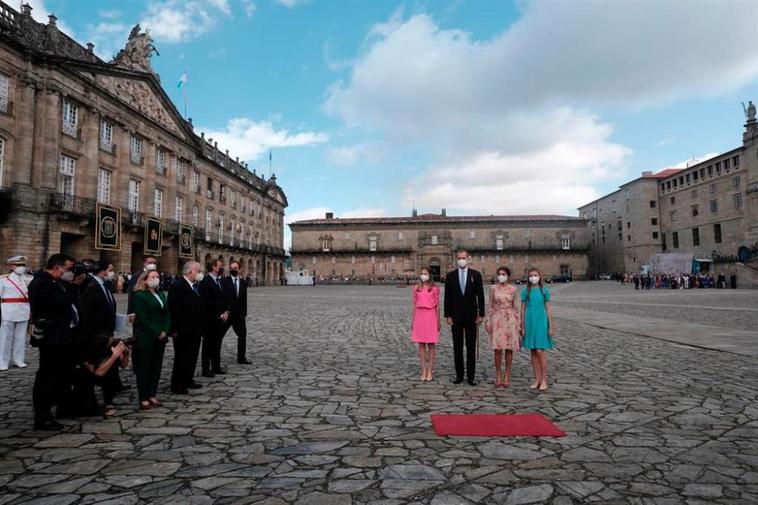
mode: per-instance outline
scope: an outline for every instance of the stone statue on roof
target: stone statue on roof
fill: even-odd
[[[142,31],[138,23],[131,31],[127,42],[125,46],[116,56],[111,63],[120,66],[142,71],[154,73],[150,61],[153,53],[160,55],[153,43],[154,41],[150,35],[149,30]]]

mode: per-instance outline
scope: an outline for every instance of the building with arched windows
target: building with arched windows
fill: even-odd
[[[45,25],[32,19],[30,6],[24,5],[19,13],[0,1],[0,187],[4,197],[12,200],[12,211],[0,228],[0,258],[23,253],[37,267],[52,253],[65,252],[78,258],[89,257],[111,260],[119,271],[138,269],[142,262],[145,220],[150,217],[161,219],[164,230],[159,265],[166,272],[178,271],[183,260],[179,256],[178,239],[180,223],[194,227],[194,257],[201,261],[208,257],[240,260],[244,274],[251,274],[264,284],[278,283],[283,275],[283,221],[287,200],[274,175],[267,179],[248,169],[247,164],[223,151],[214,140],[195,133],[191,119],[184,119],[167,96],[150,64],[153,40],[135,26],[125,47],[113,61],[105,62],[94,54],[92,43],[84,47],[59,30],[53,15]],[[95,251],[95,206],[99,203],[122,209],[121,251]]]

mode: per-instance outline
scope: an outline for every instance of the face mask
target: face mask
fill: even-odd
[[[237,270],[230,270],[230,275],[236,277],[239,275],[239,271]]]
[[[420,277],[421,282],[427,282],[429,279],[429,275],[427,274],[421,274]]]
[[[457,262],[459,268],[465,268],[468,264],[468,260],[466,259],[458,259]]]
[[[499,283],[506,283],[508,279],[508,276],[502,274],[497,277]]]
[[[530,283],[535,285],[539,283],[540,278],[539,276],[533,275],[534,276],[529,276],[529,281]]]
[[[67,282],[71,282],[74,278],[75,277],[73,272],[71,271],[66,271],[61,275],[61,280]]]
[[[26,268],[23,266],[19,266],[14,269],[14,273],[15,273],[18,275],[24,275],[26,272]]]
[[[145,266],[145,270],[148,272],[153,271],[155,271],[157,268],[156,264],[150,263]]]
[[[155,289],[159,286],[160,282],[160,279],[154,278],[150,279],[146,281],[147,286],[153,289]]]
[[[203,280],[204,276],[204,274],[199,272],[195,276],[195,280],[196,282],[200,282]]]
[[[111,271],[106,273],[105,278],[106,281],[111,281],[113,280],[115,276],[115,272]]]
[[[224,267],[219,267],[218,274],[216,275],[221,276],[222,276],[224,272]]]

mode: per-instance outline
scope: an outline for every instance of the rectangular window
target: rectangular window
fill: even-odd
[[[232,208],[236,208],[236,193],[235,191],[231,191],[230,194],[230,205]]]
[[[727,171],[730,169],[730,158],[727,158],[723,160],[724,166],[724,170]]]
[[[400,240],[404,240],[404,233],[402,232],[398,232],[397,239]]]
[[[376,251],[377,249],[377,240],[375,237],[371,237],[370,239],[369,237],[369,250],[372,251]]]
[[[665,233],[661,233],[661,242],[662,250],[664,253],[667,249],[666,237]]]
[[[674,196],[673,196],[671,197],[670,198],[670,204],[673,205],[674,205],[676,201]]]
[[[653,232],[652,233],[652,238],[654,239],[658,239],[659,233],[660,232],[655,231]]]
[[[699,228],[693,228],[692,230],[692,234],[693,246],[699,246],[700,244]]]
[[[469,234],[469,238],[471,239],[475,239],[476,237],[476,231],[474,230],[470,230]]]
[[[714,166],[710,165],[707,168],[708,176],[712,176],[713,174],[713,167]]]
[[[530,234],[530,230],[528,229],[524,229],[523,234],[524,238],[529,238]]]
[[[721,175],[721,162],[717,162],[715,163],[716,173],[717,175]]]
[[[563,250],[567,250],[570,249],[570,237],[562,237],[561,240],[561,247]]]
[[[194,205],[192,211],[192,222],[193,226],[197,227],[199,224],[199,207],[196,205]]]
[[[69,196],[74,196],[75,169],[76,161],[74,158],[61,154],[60,160],[59,175],[58,191],[63,194]]]
[[[691,208],[692,216],[695,217],[699,215],[699,206],[697,205],[692,205]]]
[[[329,252],[330,250],[330,240],[326,239],[323,239],[321,242],[321,248],[322,252]]]
[[[166,163],[166,151],[158,146],[156,149],[156,162],[155,160],[156,168],[156,172],[162,175],[166,175],[166,170],[167,166]]]
[[[219,216],[218,227],[218,242],[219,244],[223,243],[224,227],[224,222],[225,218],[224,214],[220,214]]]
[[[718,223],[713,225],[714,241],[716,243],[722,243],[722,234],[721,225],[722,224]]]
[[[717,183],[714,182],[709,185],[709,191],[712,195],[713,194],[717,192]]]
[[[697,199],[697,189],[693,189],[691,192],[691,199]]]
[[[164,191],[159,188],[154,188],[154,199],[153,210],[154,216],[160,218],[162,217],[163,203]]]
[[[8,113],[10,108],[9,92],[9,88],[10,80],[8,76],[4,74],[0,73],[0,112],[4,113]]]
[[[206,242],[211,240],[212,223],[212,209],[206,209],[205,222],[205,238]]]
[[[496,250],[501,251],[499,250],[503,250],[503,237],[501,236],[497,236],[496,239]]]
[[[74,137],[78,137],[78,107],[69,101],[64,99],[63,108],[62,129],[64,134]]]
[[[673,244],[672,244],[674,249],[678,249],[679,247],[679,245],[678,232],[672,232],[672,240]]]
[[[741,178],[740,176],[736,176],[732,178],[733,185],[733,189],[739,189],[741,185]]]
[[[742,193],[738,193],[733,195],[733,201],[735,210],[736,209],[741,209],[742,207]]]
[[[344,237],[345,239],[349,240],[350,238],[350,234],[349,232],[345,232]]]
[[[625,189],[624,192],[625,199],[628,200],[630,199],[630,191],[629,189]]]
[[[98,194],[97,198],[99,203],[103,204],[108,205],[110,204],[111,182],[111,177],[112,175],[110,171],[101,168],[99,171],[98,184]]]
[[[626,224],[627,225],[627,229],[630,229],[631,228],[631,224],[628,220]]]
[[[656,208],[657,204],[656,200],[650,200],[649,203],[650,208]]]
[[[438,236],[436,235],[432,235],[431,238],[431,244],[433,245],[437,245],[438,243]]]
[[[677,221],[678,217],[677,212],[676,210],[670,212],[670,220],[673,222]]]
[[[186,161],[180,158],[177,158],[176,165],[176,172],[177,184],[184,185],[186,181]]]
[[[739,166],[739,156],[735,156],[732,158],[734,167],[736,170]]]
[[[183,197],[178,195],[176,195],[175,200],[175,214],[174,219],[178,222],[182,222],[183,214]]]
[[[102,119],[100,123],[100,148],[107,152],[112,153],[113,149],[113,125],[109,122],[103,119]]]
[[[651,225],[656,226],[658,223],[658,219],[656,218],[651,218]]]
[[[716,200],[711,200],[710,203],[710,210],[713,214],[714,213],[718,211],[718,201]]]
[[[130,141],[130,159],[132,163],[137,164],[142,164],[142,139],[136,136],[132,135]]]
[[[230,246],[234,246],[235,229],[235,224],[236,224],[234,219],[230,219],[230,224],[231,230],[229,236],[229,244]]]
[[[200,194],[201,191],[200,174],[198,171],[193,171],[193,188],[196,194]]]
[[[140,188],[141,184],[138,180],[130,179],[128,189],[128,194],[127,209],[131,212],[138,212],[140,203]]]

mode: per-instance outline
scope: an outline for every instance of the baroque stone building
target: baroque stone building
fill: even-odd
[[[738,278],[748,281],[756,277],[758,262],[758,123],[755,116],[755,108],[752,103],[745,109],[746,119],[741,146],[707,160],[691,164],[685,168],[667,169],[657,173],[645,172],[638,178],[623,185],[617,190],[580,208],[579,215],[587,220],[591,239],[590,252],[590,269],[593,273],[616,272],[638,272],[655,254],[672,252],[692,254],[698,268],[704,271],[738,271]]]
[[[418,214],[414,211],[411,217],[352,218],[346,219],[334,218],[332,213],[327,213],[324,219],[298,221],[290,224],[292,235],[292,270],[307,270],[317,278],[392,279],[415,278],[421,266],[429,266],[436,281],[455,265],[455,251],[465,248],[471,255],[473,268],[479,270],[488,282],[495,277],[497,268],[504,265],[510,268],[515,279],[523,278],[530,267],[538,267],[545,276],[570,275],[579,280],[587,275],[589,236],[586,219],[562,216],[447,216],[444,208],[441,214]]]
[[[178,271],[182,260],[178,256],[178,231],[180,222],[194,227],[194,256],[201,261],[214,257],[240,260],[243,270],[264,283],[277,283],[283,274],[283,218],[287,200],[275,177],[265,178],[248,170],[247,164],[221,150],[213,140],[194,133],[191,119],[184,119],[167,96],[151,66],[152,40],[136,26],[125,48],[109,63],[95,56],[91,43],[84,47],[57,29],[55,15],[45,24],[34,21],[28,4],[19,13],[0,1],[0,187],[4,198],[12,201],[11,216],[0,216],[0,259],[12,254],[27,254],[33,266],[40,266],[48,255],[58,252],[113,261],[117,270],[133,270],[141,266],[145,217],[158,217],[164,229],[159,266],[166,272]],[[122,208],[121,251],[98,251],[94,249],[94,213],[96,202]]]

